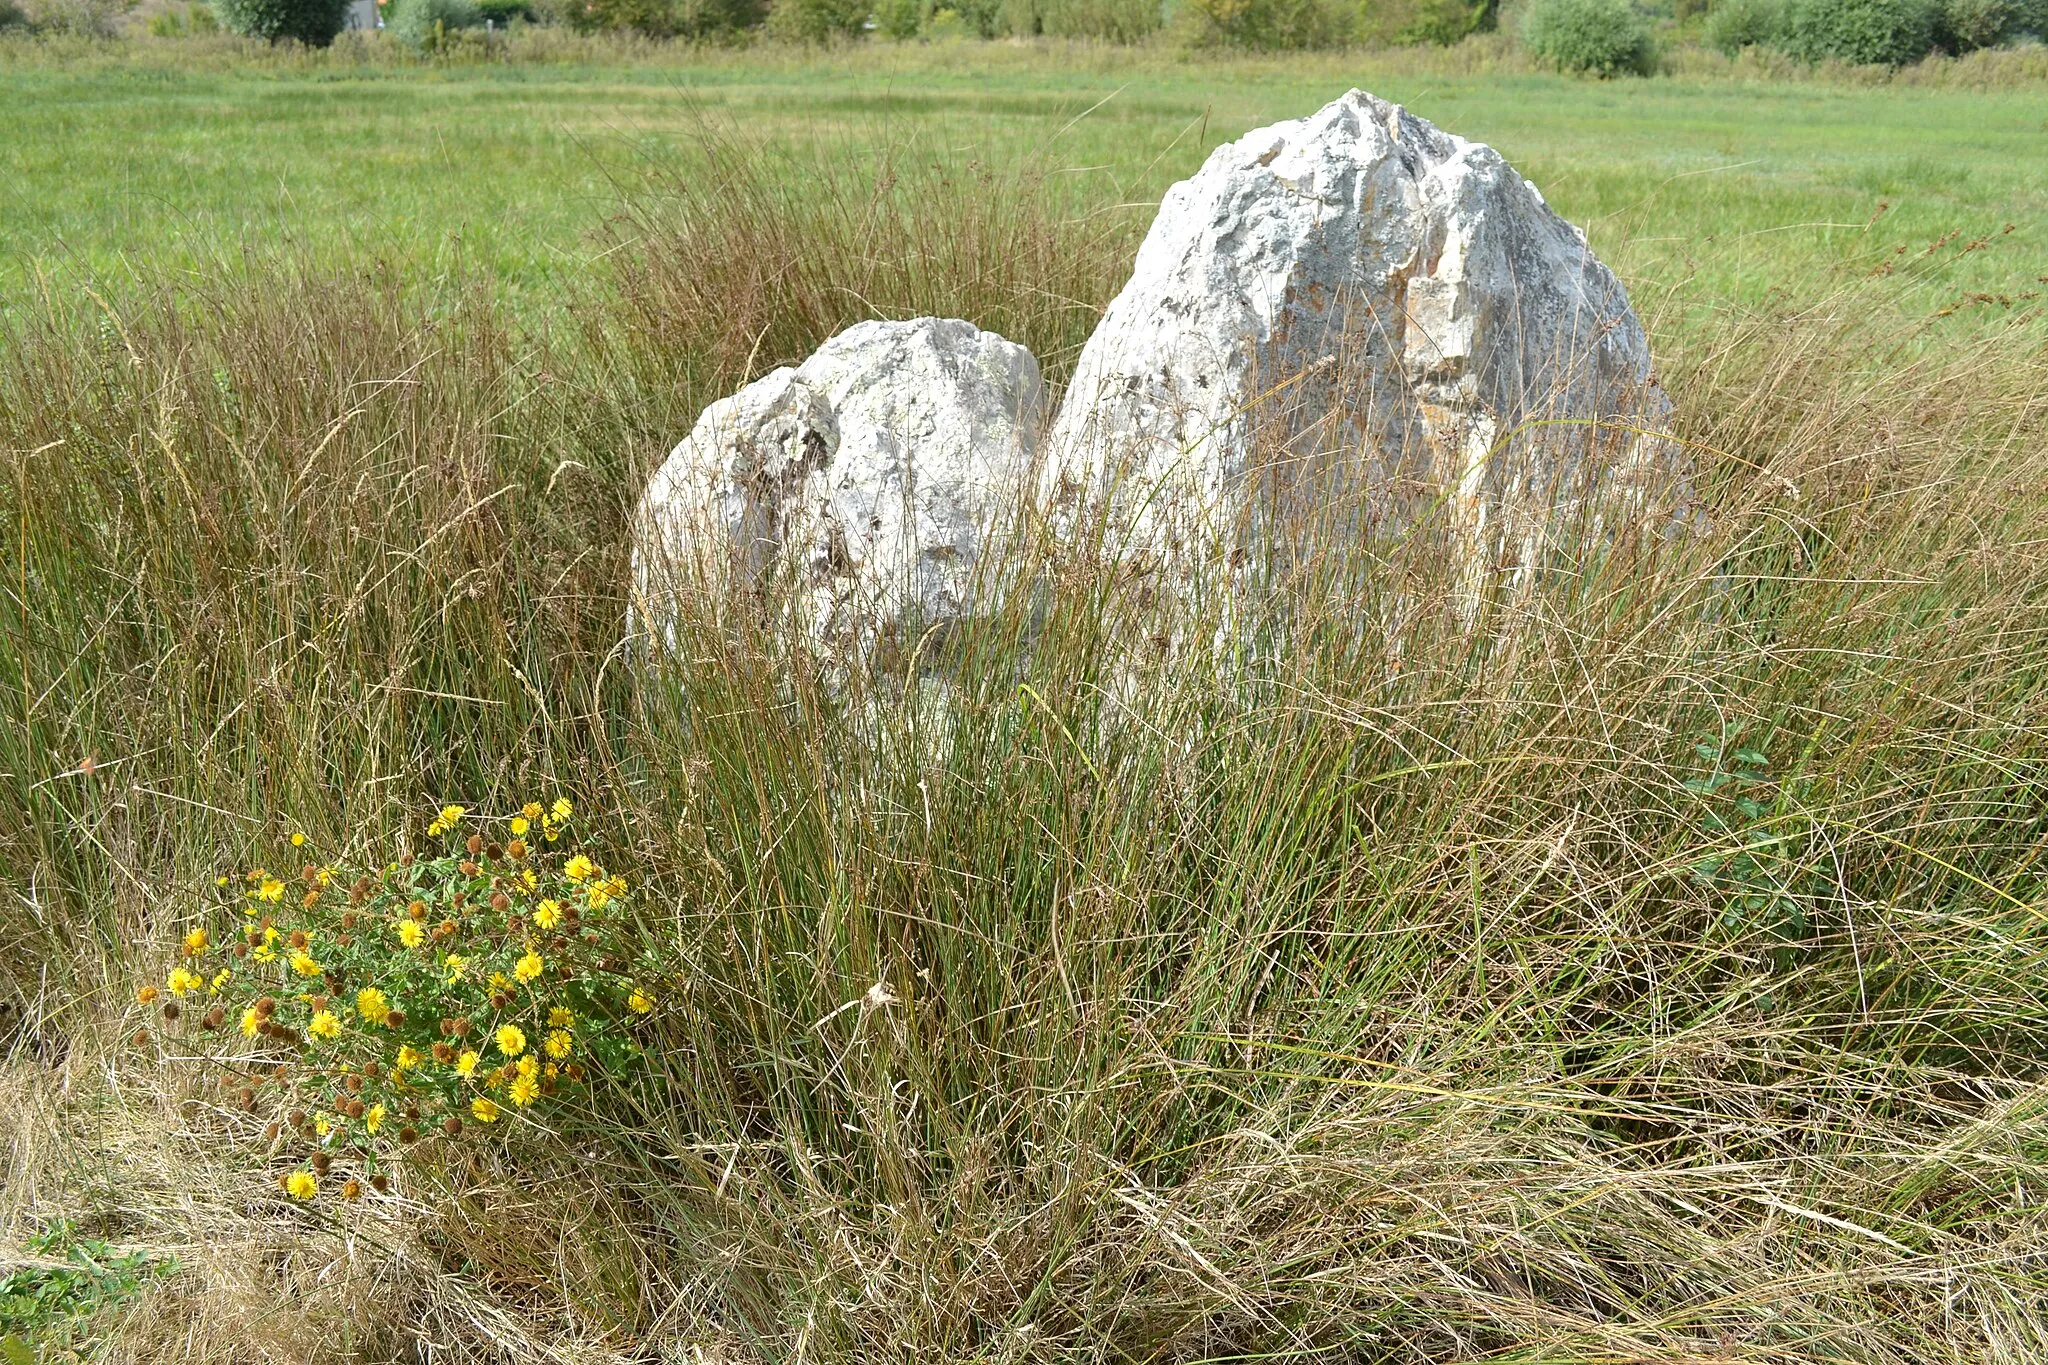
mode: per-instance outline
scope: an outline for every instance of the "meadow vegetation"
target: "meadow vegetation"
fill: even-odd
[[[840,677],[747,614],[696,603],[665,653],[628,636],[627,515],[647,473],[707,402],[866,316],[960,315],[1032,347],[1057,385],[1127,268],[1159,187],[1227,133],[1334,96],[1364,70],[1000,53],[879,92],[855,59],[746,54],[650,68],[337,68],[346,52],[262,59],[197,41],[181,74],[103,50],[11,62],[9,86],[74,148],[107,148],[63,103],[139,99],[138,127],[182,99],[233,114],[338,84],[351,99],[617,109],[634,134],[593,146],[585,194],[538,228],[574,267],[520,274],[518,249],[445,253],[445,234],[509,187],[461,159],[499,136],[486,120],[441,161],[453,208],[358,252],[348,166],[306,172],[315,204],[204,252],[89,215],[70,255],[30,231],[0,344],[0,1133],[0,1246],[50,1305],[7,1320],[110,1360],[1613,1360],[2023,1362],[2048,1356],[2048,998],[2042,993],[2048,838],[2048,354],[2023,95],[1688,77],[1641,99],[1550,77],[1409,73],[1422,113],[1501,144],[1627,274],[1700,469],[1711,525],[1676,539],[1577,547],[1532,593],[1456,600],[1443,526],[1276,563],[1253,598],[1183,597],[1026,525],[1000,571],[1035,586],[929,649]],[[290,949],[281,868],[317,936],[439,927],[377,878],[407,853],[444,894],[481,900],[558,796],[615,898],[602,929],[623,998],[561,1007],[619,1021],[613,1065],[531,1108],[509,1096],[550,1015],[522,1032],[487,1141],[424,1133],[347,1197],[302,1198],[324,1143],[207,1062],[243,1019],[207,995],[225,947]],[[431,1017],[529,1007],[487,977],[386,982],[386,943],[271,1026],[364,1048]],[[210,231],[248,191],[199,150],[171,196]],[[46,165],[8,190],[60,223],[72,170]],[[1226,613],[1243,647],[1197,658],[1151,641],[1216,638]],[[519,986],[525,925],[482,929]],[[427,205],[441,170],[381,169]],[[390,1022],[444,990],[488,993]],[[1877,118],[1923,131],[1873,150]]]

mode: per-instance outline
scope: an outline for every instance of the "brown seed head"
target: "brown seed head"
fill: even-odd
[[[166,1001],[162,1008],[163,1017],[169,1021],[177,1021],[182,1013],[176,1001]]]
[[[510,899],[501,891],[493,894],[490,901],[492,909],[501,912],[505,911],[510,905]]]
[[[507,856],[514,861],[524,860],[527,852],[527,847],[523,840],[515,838],[508,843],[505,850]]]
[[[459,1135],[462,1130],[462,1123],[458,1116],[450,1115],[443,1121],[442,1126],[445,1133],[452,1137]]]
[[[472,856],[481,852],[483,847],[483,840],[480,834],[472,833],[465,842],[465,848]]]
[[[401,1144],[409,1145],[417,1141],[419,1136],[417,1129],[409,1125],[401,1128],[398,1135],[399,1140]]]
[[[322,1151],[315,1153],[311,1159],[311,1164],[316,1173],[323,1175],[328,1173],[332,1165],[332,1158],[329,1153]]]
[[[356,1180],[352,1178],[345,1181],[341,1187],[341,1197],[347,1201],[355,1201],[361,1198],[363,1191],[362,1185]]]
[[[371,1176],[370,1183],[372,1188],[380,1194],[388,1191],[390,1182],[388,1176],[380,1172]]]
[[[415,899],[407,906],[407,915],[415,921],[425,920],[427,913],[427,908],[423,901]]]

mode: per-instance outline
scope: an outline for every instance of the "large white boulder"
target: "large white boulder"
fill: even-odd
[[[1396,105],[1354,90],[1311,116],[1260,129],[1214,151],[1198,174],[1169,189],[1125,287],[1088,343],[1047,440],[1044,489],[1076,508],[1108,508],[1125,542],[1171,561],[1222,548],[1241,553],[1247,528],[1271,527],[1276,512],[1340,509],[1349,532],[1396,529],[1441,515],[1474,582],[1491,572],[1522,573],[1542,562],[1548,540],[1682,517],[1689,494],[1682,451],[1659,433],[1670,406],[1655,380],[1645,336],[1620,283],[1535,188],[1489,147],[1450,135]]]
[[[970,581],[990,530],[1004,519],[1029,480],[1042,402],[1039,367],[1027,349],[958,319],[861,323],[835,336],[798,367],[780,369],[710,407],[652,477],[639,505],[634,558],[638,609],[658,632],[671,620],[675,593],[700,584],[721,594],[756,593],[798,613],[791,625],[820,647],[859,647],[956,619],[966,610]]]

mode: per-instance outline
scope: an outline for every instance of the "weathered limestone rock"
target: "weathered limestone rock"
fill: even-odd
[[[1311,116],[1256,131],[1214,152],[1197,175],[1172,187],[1138,255],[1133,275],[1087,345],[1046,444],[1045,489],[1080,507],[1107,505],[1128,541],[1170,560],[1228,543],[1287,509],[1321,511],[1341,505],[1351,531],[1393,530],[1434,514],[1446,516],[1469,571],[1525,574],[1576,519],[1599,534],[1682,515],[1689,496],[1682,452],[1659,432],[1670,405],[1653,377],[1646,338],[1618,279],[1591,254],[1585,239],[1491,148],[1450,135],[1397,106],[1355,90]]]
[[[669,618],[677,585],[697,582],[725,592],[786,592],[802,619],[790,623],[820,646],[867,645],[884,636],[958,618],[987,530],[1019,494],[1035,452],[1041,395],[1038,365],[1026,349],[960,320],[861,323],[832,338],[800,366],[780,369],[709,407],[652,478],[640,502],[634,559],[639,608],[658,630]]]

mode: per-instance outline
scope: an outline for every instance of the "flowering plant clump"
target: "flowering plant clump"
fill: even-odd
[[[138,994],[174,1027],[220,1040],[205,1050],[233,1107],[268,1120],[261,1138],[278,1165],[277,1186],[294,1199],[310,1201],[330,1190],[349,1200],[390,1188],[389,1169],[412,1153],[468,1141],[497,1141],[522,1125],[544,1125],[599,1075],[631,1064],[639,1050],[630,1026],[656,1004],[621,952],[627,883],[583,855],[554,852],[574,813],[561,799],[546,809],[534,802],[503,821],[480,821],[459,804],[442,807],[425,827],[434,852],[406,855],[377,869],[306,863],[292,883],[260,866],[236,883],[221,877],[225,926],[192,928],[181,940],[179,965]]]

